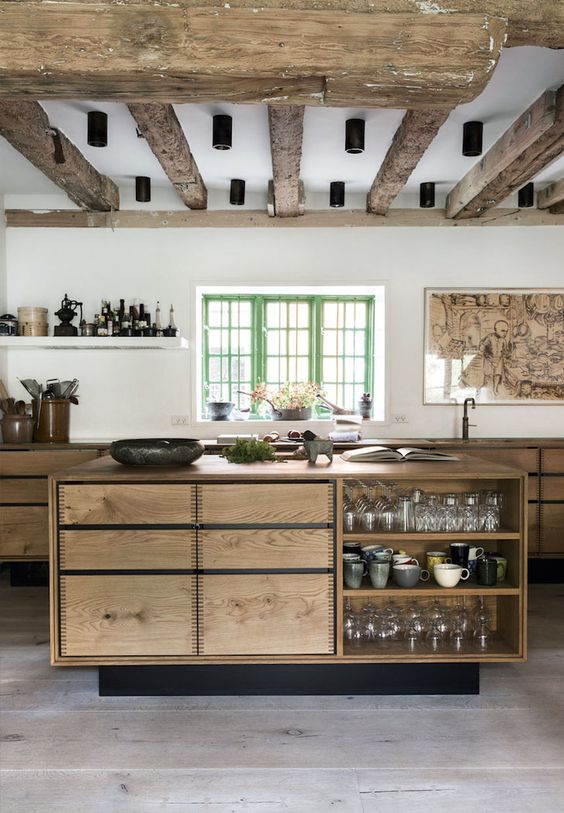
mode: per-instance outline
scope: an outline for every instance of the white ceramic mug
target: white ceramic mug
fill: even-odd
[[[450,588],[455,587],[460,580],[466,580],[469,578],[470,574],[469,570],[459,565],[448,563],[434,565],[433,574],[435,580],[440,586]]]
[[[392,557],[393,565],[408,564],[419,565],[418,560],[408,555],[402,554],[394,554]]]

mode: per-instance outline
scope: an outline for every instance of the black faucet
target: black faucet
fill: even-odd
[[[464,410],[462,422],[462,439],[469,439],[469,426],[476,426],[469,424],[468,409],[468,404],[472,404],[472,409],[476,409],[475,398],[469,397],[464,400]]]

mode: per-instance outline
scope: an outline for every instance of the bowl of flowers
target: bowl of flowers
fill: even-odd
[[[311,419],[313,406],[317,403],[317,396],[320,391],[319,385],[314,382],[286,382],[275,392],[271,393],[264,383],[259,383],[251,395],[253,401],[266,401],[271,407],[273,420],[297,421]]]

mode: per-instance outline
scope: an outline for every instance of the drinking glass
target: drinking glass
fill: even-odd
[[[379,518],[378,523],[379,529],[385,532],[393,532],[396,526],[397,507],[392,495],[393,493],[393,486],[389,484],[384,486],[384,492],[381,500],[379,504]]]
[[[454,493],[446,493],[443,498],[441,530],[451,533],[457,532],[459,529],[459,502],[458,495]]]
[[[479,507],[479,526],[481,531],[488,532],[495,532],[499,530],[500,526],[500,510],[498,505],[486,504],[481,504]]]
[[[479,494],[475,492],[466,492],[463,496],[463,503],[459,508],[459,530],[466,532],[477,532],[479,529]]]
[[[395,519],[395,530],[402,532],[410,532],[414,531],[415,527],[414,508],[412,500],[410,496],[403,495],[398,497],[397,509]]]

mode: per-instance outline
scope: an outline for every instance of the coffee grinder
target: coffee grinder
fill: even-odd
[[[54,327],[54,336],[78,336],[78,329],[74,326],[71,323],[75,316],[78,308],[80,308],[80,322],[82,322],[82,303],[75,300],[70,300],[65,292],[64,298],[61,302],[61,307],[55,314],[60,320],[61,324]]]

